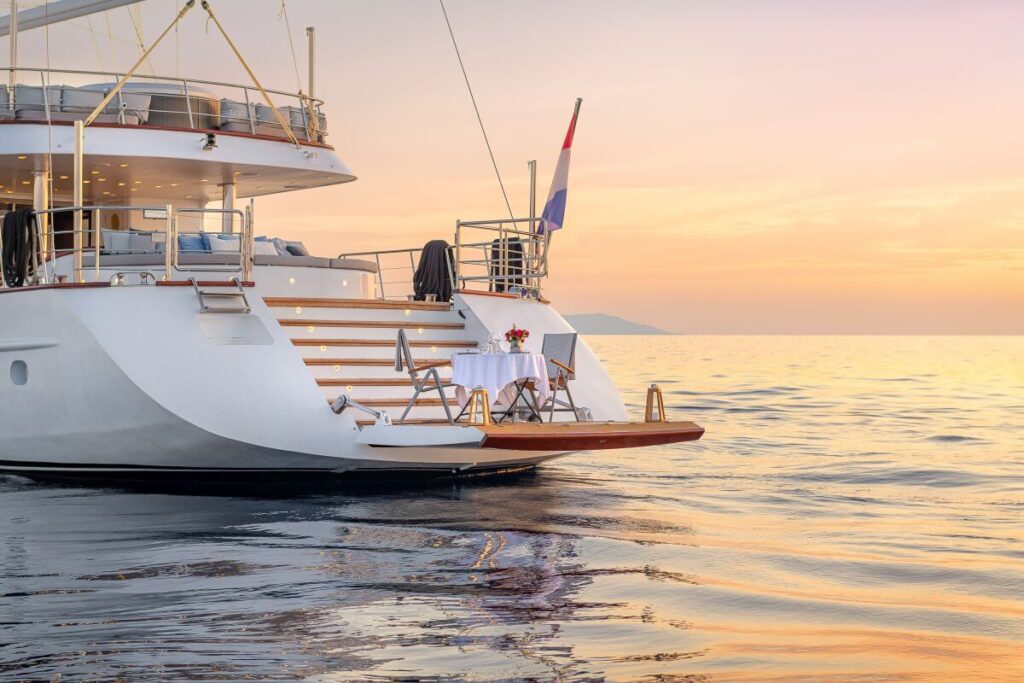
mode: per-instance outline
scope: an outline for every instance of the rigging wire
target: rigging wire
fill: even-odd
[[[283,16],[286,29],[290,50],[291,57],[298,90],[301,94],[302,87],[292,34],[289,21],[285,0],[281,0],[281,9],[278,15],[279,20]]]
[[[461,55],[443,0],[439,1],[456,54],[479,125],[484,138],[487,149],[506,205],[511,219],[515,218],[495,158],[468,76]]]
[[[97,33],[93,26],[91,16],[86,15],[86,18],[89,30],[94,47],[96,51],[98,61],[100,65],[101,71],[106,72],[106,70],[97,37]]]
[[[139,12],[138,23],[136,21],[136,17],[131,6],[126,6],[125,8],[129,16],[137,38],[137,43],[141,54],[145,53],[145,43],[141,26],[141,11]],[[152,64],[148,56],[146,59],[146,63],[150,71],[151,75],[155,74]]]

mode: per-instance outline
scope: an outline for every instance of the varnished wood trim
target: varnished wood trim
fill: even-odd
[[[303,360],[307,366],[355,366],[378,367],[385,367],[394,366],[394,359],[390,358],[371,359],[367,358],[354,359],[338,358],[308,358]],[[426,359],[413,360],[416,365],[430,361]]]
[[[356,399],[361,404],[368,407],[404,407],[408,405],[410,399],[402,399],[398,398],[394,399],[372,399],[368,398],[364,399]],[[421,398],[417,399],[415,405],[422,407],[441,407],[442,403],[441,399],[433,398]],[[325,399],[328,404],[333,403],[334,398]],[[449,407],[453,406],[452,401],[449,399]]]
[[[326,298],[270,297],[265,297],[264,301],[268,307],[297,307],[320,308],[398,310],[450,311],[451,303],[424,302],[418,301],[392,301],[365,299]]]
[[[457,294],[464,295],[484,296],[509,299],[513,300],[532,301],[538,302],[547,305],[551,302],[543,298],[537,299],[528,298],[502,292],[496,292],[469,290],[461,289],[456,292]]]
[[[292,343],[297,346],[360,347],[396,347],[396,341],[388,339],[291,339]],[[411,347],[428,348],[432,347],[447,348],[469,348],[477,346],[477,342],[456,340],[436,340],[432,341],[408,341]]]
[[[669,444],[700,439],[704,432],[703,428],[691,422],[637,423],[585,423],[566,422],[538,424],[509,423],[480,427],[487,435],[483,446],[490,448],[535,451],[571,451],[627,448]]]
[[[235,283],[231,281],[200,280],[195,283],[201,287],[236,287]],[[188,280],[160,280],[156,282],[156,286],[167,287],[192,287],[192,282]],[[255,286],[254,281],[241,281],[242,287],[250,288]]]
[[[355,378],[351,379],[341,378],[318,378],[316,381],[319,386],[356,386],[379,387],[406,387],[412,389],[414,386],[409,377],[405,377],[396,379],[384,378]],[[445,382],[442,378],[442,384],[445,386],[453,386]],[[428,386],[435,386],[433,382],[429,382]]]
[[[287,327],[305,327],[309,326],[320,327],[400,329],[460,330],[465,328],[464,323],[447,323],[404,321],[395,322],[391,321],[332,320],[308,319],[278,319],[279,325]]]

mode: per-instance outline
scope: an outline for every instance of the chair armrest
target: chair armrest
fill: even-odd
[[[419,372],[427,370],[451,365],[451,360],[442,360],[444,361],[439,361],[422,365],[415,368],[414,369],[415,372]]]
[[[565,371],[570,374],[575,374],[574,369],[556,360],[552,359],[551,363]]]

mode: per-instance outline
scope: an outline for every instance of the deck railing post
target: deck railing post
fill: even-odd
[[[176,225],[171,204],[166,204],[166,222],[165,227],[166,239],[165,246],[164,281],[172,279],[173,268],[178,242],[176,232]]]

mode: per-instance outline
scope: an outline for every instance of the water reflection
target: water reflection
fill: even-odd
[[[708,426],[706,440],[680,447],[578,455],[513,480],[277,498],[179,494],[42,486],[15,479],[0,480],[0,679],[64,679],[189,680],[522,680],[1024,680],[1023,487],[1018,470],[1024,457],[1022,339],[648,339],[591,341],[624,387],[630,408],[642,411],[645,383],[662,375],[673,409]]]

